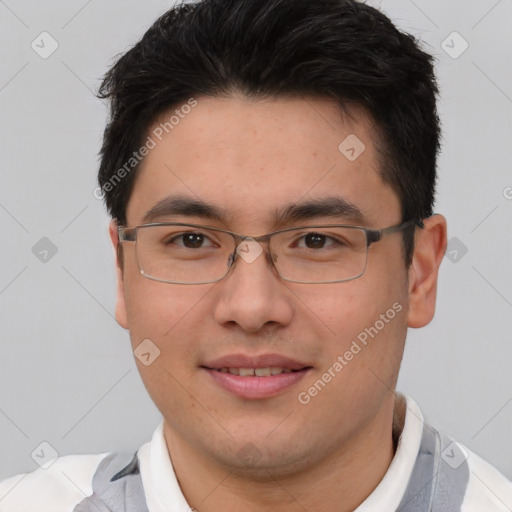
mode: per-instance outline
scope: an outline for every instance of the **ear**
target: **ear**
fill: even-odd
[[[128,329],[128,324],[127,320],[125,296],[124,291],[123,269],[122,264],[119,258],[119,254],[121,253],[122,249],[120,245],[117,228],[118,226],[116,220],[111,220],[109,227],[109,234],[113,246],[115,257],[115,262],[117,281],[117,290],[115,314],[115,318],[119,325],[125,329]]]
[[[441,215],[435,214],[424,221],[424,229],[416,229],[415,245],[412,262],[408,271],[409,279],[409,296],[408,327],[418,328],[427,325],[433,318],[435,311],[438,273],[440,265],[445,253],[447,244],[447,232],[446,219]]]

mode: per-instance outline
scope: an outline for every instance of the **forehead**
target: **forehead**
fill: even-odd
[[[159,118],[150,128],[147,135],[155,143],[139,167],[127,210],[128,224],[139,223],[150,209],[170,195],[185,196],[217,206],[223,211],[225,224],[249,227],[271,222],[283,205],[296,204],[300,201],[321,199],[326,196],[337,196],[361,210],[369,223],[376,222],[382,214],[392,215],[399,211],[398,198],[379,175],[376,132],[370,118],[361,107],[352,106],[343,111],[333,100],[313,98],[274,98],[254,100],[239,96],[226,98],[199,97],[174,107]],[[195,105],[190,108],[181,108],[185,105]]]

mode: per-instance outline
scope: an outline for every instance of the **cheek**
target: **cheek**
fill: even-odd
[[[201,298],[207,291],[152,281],[136,275],[126,288],[126,303],[131,343],[139,373],[150,396],[160,410],[165,410],[167,414],[174,415],[194,405],[185,389],[191,377],[197,370],[197,356],[199,341],[204,335],[198,315],[204,315],[200,310]]]
[[[318,402],[326,407],[335,406],[340,400],[344,402],[346,410],[356,410],[361,403],[368,403],[381,397],[393,388],[400,365],[406,333],[407,306],[406,286],[398,276],[399,269],[392,268],[388,274],[380,272],[380,279],[376,285],[375,275],[369,273],[354,281],[325,286],[323,293],[311,291],[303,300],[310,308],[308,318],[318,326],[317,338],[322,340],[322,366],[314,380],[320,378],[325,371],[335,375]],[[314,385],[313,381],[307,385]]]
[[[146,338],[162,341],[181,317],[185,316],[185,310],[187,306],[187,291],[182,286],[159,282],[147,278],[140,274],[134,252],[126,253],[125,268],[124,291],[128,323],[133,345]]]
[[[201,340],[205,335],[206,315],[205,306],[211,285],[191,286],[162,283],[150,280],[136,273],[127,278],[125,288],[126,305],[129,329],[133,350],[144,340],[149,339],[157,346],[160,352],[159,363],[170,369],[183,373],[191,370],[196,363],[198,348]],[[142,367],[141,372],[146,368]]]
[[[312,293],[307,303],[317,315],[309,315],[309,319],[316,317],[315,324],[321,326],[316,334],[322,345],[322,364],[312,379],[305,383],[302,389],[308,396],[317,395],[312,402],[316,403],[308,411],[332,411],[339,410],[342,416],[349,410],[356,415],[361,414],[361,421],[380,406],[381,402],[394,387],[401,361],[406,332],[406,306],[402,286],[391,280],[380,282],[378,288],[368,280],[361,279],[359,283],[340,283],[337,290],[333,287],[318,298],[315,306]],[[318,380],[329,383],[325,387]]]
[[[405,283],[396,277],[396,272],[390,270],[387,279],[384,273],[380,274],[381,279],[377,282],[374,277],[369,273],[354,281],[324,285],[320,288],[311,287],[301,289],[300,293],[302,314],[308,319],[307,324],[316,328],[318,334],[325,340],[332,340],[332,344],[342,344],[379,320],[381,314],[385,314],[391,309],[388,316],[394,316],[397,309],[405,309],[406,289]],[[402,307],[398,306],[392,307],[397,301]],[[397,314],[396,319],[403,318],[401,316]]]

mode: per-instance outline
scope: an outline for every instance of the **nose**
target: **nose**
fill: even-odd
[[[280,278],[272,262],[272,257],[268,251],[268,244],[260,244],[252,239],[243,240],[228,259],[228,264],[231,268],[227,275],[219,284],[217,291],[218,295],[214,311],[216,321],[224,326],[237,324],[240,328],[250,332],[257,332],[271,324],[275,326],[284,326],[289,324],[293,318],[292,294]]]

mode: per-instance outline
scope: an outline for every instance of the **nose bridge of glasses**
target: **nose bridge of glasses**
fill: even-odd
[[[272,234],[266,234],[258,236],[249,236],[231,232],[235,245],[234,249],[230,254],[228,258],[228,264],[229,268],[240,256],[246,263],[251,263],[263,253],[267,262],[273,265],[277,262],[278,256],[270,252],[270,242]]]
[[[246,241],[253,241],[259,244],[261,243],[268,244],[269,241],[273,233],[256,236],[252,236],[231,232],[230,233],[233,237],[235,241],[236,247],[237,247],[242,243]]]

